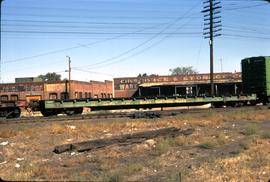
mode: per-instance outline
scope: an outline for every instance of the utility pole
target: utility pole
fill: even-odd
[[[218,0],[205,0],[203,3],[204,6],[203,9],[202,13],[204,13],[204,22],[205,20],[204,27],[204,37],[205,39],[209,39],[210,53],[210,76],[211,94],[212,96],[215,95],[214,80],[214,51],[213,49],[214,37],[221,36],[221,34],[219,33],[221,30],[221,16],[217,16],[219,13],[220,15],[220,8],[221,10],[220,1]]]
[[[71,60],[69,56],[67,56],[68,62],[68,71],[69,75],[68,82],[68,97],[70,100],[71,96],[70,98],[71,94]]]
[[[1,72],[2,66],[2,25],[1,27],[2,21],[2,4],[3,0],[0,0],[0,84],[2,81],[1,73],[3,72]]]
[[[223,62],[222,58],[220,58],[221,70],[222,73],[223,71],[223,65],[222,60]]]

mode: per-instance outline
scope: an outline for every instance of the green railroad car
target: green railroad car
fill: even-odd
[[[262,57],[252,57],[244,59],[241,62],[242,67],[242,71],[243,91],[247,94],[252,94],[250,93],[257,94],[257,96],[259,101],[265,103],[270,102],[270,56],[264,56],[266,57],[260,56]]]
[[[80,114],[83,112],[83,108],[86,107],[91,108],[91,110],[109,110],[126,109],[155,108],[183,106],[197,106],[207,104],[211,104],[216,107],[227,106],[238,106],[251,104],[256,102],[257,98],[256,94],[250,94],[252,95],[230,96],[224,96],[202,97],[167,97],[145,98],[127,98],[103,99],[90,99],[68,100],[54,100],[40,101],[38,105],[38,110],[45,116],[50,116],[59,114],[64,113],[70,115],[76,114]]]
[[[209,96],[177,97],[165,97],[143,98],[124,98],[102,99],[83,99],[75,100],[77,99],[69,100],[48,100],[40,101],[32,108],[35,110],[39,110],[45,116],[49,116],[56,115],[60,113],[64,113],[69,115],[76,114],[80,114],[83,112],[83,108],[86,107],[91,108],[91,110],[103,110],[126,109],[154,108],[161,107],[190,106],[194,106],[208,104],[212,104],[214,107],[231,106],[252,105],[263,102],[265,104],[270,102],[270,56],[266,57],[254,57],[243,59],[241,63],[242,67],[243,95],[217,96]]]

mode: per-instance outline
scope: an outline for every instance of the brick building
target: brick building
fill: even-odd
[[[114,96],[117,97],[148,96],[175,95],[186,94],[191,92],[194,95],[210,92],[210,74],[195,74],[193,75],[188,75],[166,76],[154,76],[136,77],[132,77],[114,78]],[[237,93],[241,92],[241,73],[237,72],[233,73],[228,72],[224,73],[214,73],[214,80],[216,93],[220,94],[233,93],[237,94]]]
[[[27,78],[22,79],[16,79],[16,83],[10,83],[0,84],[0,100],[19,100],[24,101],[24,100],[28,102],[32,100],[62,99],[68,98],[68,94],[70,99],[91,98],[109,98],[113,97],[112,81],[105,80],[104,82],[94,81],[87,82],[71,80],[69,85],[68,81],[57,81],[43,82],[39,80],[35,79]],[[70,90],[68,89],[70,84]]]

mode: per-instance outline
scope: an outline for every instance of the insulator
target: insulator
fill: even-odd
[[[220,14],[222,12],[219,10],[214,10],[213,13],[215,15]]]
[[[221,9],[223,7],[219,6],[214,7],[212,8],[213,10],[217,9]]]
[[[213,3],[213,7],[217,5],[221,4],[220,0],[219,2],[215,2]]]
[[[214,16],[213,19],[220,19],[222,17],[220,16]]]
[[[212,27],[214,28],[218,28],[223,26],[220,24],[216,24]]]
[[[215,33],[223,30],[221,29],[216,29],[218,30],[213,30],[214,34]]]
[[[210,7],[210,5],[206,5],[208,6],[204,6],[203,9],[211,8]]]
[[[221,34],[217,34],[213,35],[213,37],[217,37],[223,35]]]
[[[214,20],[213,24],[217,24],[221,23],[221,20],[217,21],[215,22]]]

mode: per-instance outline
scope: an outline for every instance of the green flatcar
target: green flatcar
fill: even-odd
[[[270,102],[270,56],[263,56],[259,57],[252,57],[244,59],[241,62],[242,67],[242,71],[243,91],[247,94],[252,94],[250,93],[257,94],[257,96],[259,101],[265,103]]]
[[[230,106],[253,105],[263,102],[265,104],[270,102],[270,56],[266,57],[254,57],[243,59],[241,63],[242,67],[243,95],[215,96],[209,96],[177,97],[165,97],[143,98],[124,98],[102,99],[83,99],[75,100],[77,99],[65,100],[48,100],[40,101],[34,105],[33,110],[39,110],[45,116],[49,116],[56,115],[60,113],[64,113],[69,115],[76,114],[80,114],[83,112],[83,108],[86,107],[91,108],[91,110],[103,110],[126,109],[152,108],[161,107],[190,106],[202,105],[207,104],[211,104],[215,107]]]

